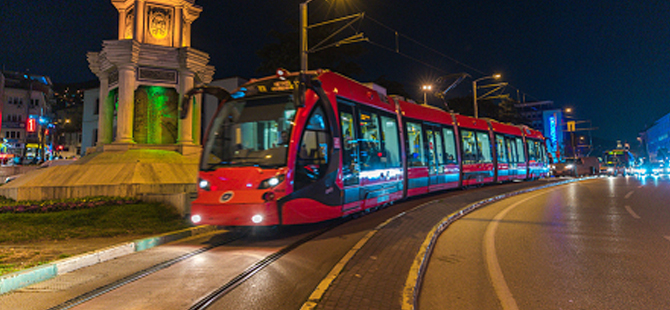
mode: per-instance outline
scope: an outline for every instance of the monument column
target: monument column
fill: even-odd
[[[146,18],[145,15],[145,0],[136,0],[135,3],[134,36],[133,38],[139,42],[144,42],[144,35]]]
[[[117,127],[116,143],[124,144],[127,143],[134,143],[133,136],[133,120],[134,108],[134,94],[136,82],[135,64],[123,64],[118,67],[119,77],[118,100]]]
[[[99,73],[100,85],[99,93],[98,112],[98,130],[97,145],[102,145],[112,143],[112,124],[111,120],[113,119],[113,103],[108,102],[109,86],[109,79],[107,73]],[[109,108],[111,104],[112,109]]]
[[[179,137],[177,143],[180,144],[193,144],[192,128],[193,126],[193,108],[189,108],[187,116],[183,119],[179,119]],[[190,90],[194,87],[194,73],[187,71],[180,71],[180,77],[179,92],[182,96],[180,96],[179,103],[179,107],[181,107],[183,98],[183,94]],[[188,103],[188,105],[192,107],[194,103]]]
[[[182,42],[183,36],[180,34],[183,34],[182,24],[183,17],[182,15],[183,7],[177,7],[175,11],[175,21],[176,21],[174,30],[177,35],[174,37],[174,41],[173,46],[178,47],[182,47],[183,45],[183,40]]]
[[[195,103],[192,109],[194,116],[193,114],[192,138],[195,145],[201,145],[202,135],[201,125],[202,119],[201,115],[202,111],[202,100],[203,94],[198,94],[194,96]]]
[[[119,12],[118,33],[118,40],[128,39],[125,36],[126,26],[126,22],[128,11],[125,9],[119,9],[118,12]]]

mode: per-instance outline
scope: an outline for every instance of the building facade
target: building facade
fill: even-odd
[[[649,156],[649,160],[653,162],[668,160],[670,153],[670,114],[667,114],[654,122],[655,123],[640,134],[641,138],[640,139],[646,152]]]
[[[47,115],[48,100],[53,97],[52,84],[50,78],[46,76],[28,73],[5,71],[1,71],[3,83],[0,83],[2,111],[1,116],[2,121],[0,135],[3,139],[0,153],[11,154],[17,157],[32,159],[40,156],[40,151],[47,147],[46,132],[47,127],[40,124],[40,119]]]

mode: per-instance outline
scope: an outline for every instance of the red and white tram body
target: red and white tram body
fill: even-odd
[[[465,186],[545,176],[548,171],[543,139],[540,133],[529,128],[447,113],[440,109],[388,97],[362,84],[332,72],[309,72],[310,86],[306,88],[299,87],[298,74],[253,80],[239,88],[229,101],[222,104],[207,134],[200,167],[198,197],[191,205],[191,218],[194,223],[228,226],[268,226],[313,223],[344,216],[420,194]]]

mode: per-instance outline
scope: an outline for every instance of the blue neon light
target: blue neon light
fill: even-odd
[[[550,137],[552,149],[556,150],[557,146],[557,142],[556,125],[556,120],[554,116],[553,115],[549,117],[550,131]]]

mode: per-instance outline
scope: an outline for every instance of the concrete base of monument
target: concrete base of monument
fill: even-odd
[[[190,201],[197,191],[196,185],[200,152],[191,150],[182,153],[168,150],[122,148],[118,150],[107,150],[86,155],[72,164],[33,170],[0,187],[0,195],[17,200],[39,200],[77,198],[93,196],[111,196],[136,197],[145,201],[164,202],[173,206],[183,215],[190,213]]]

